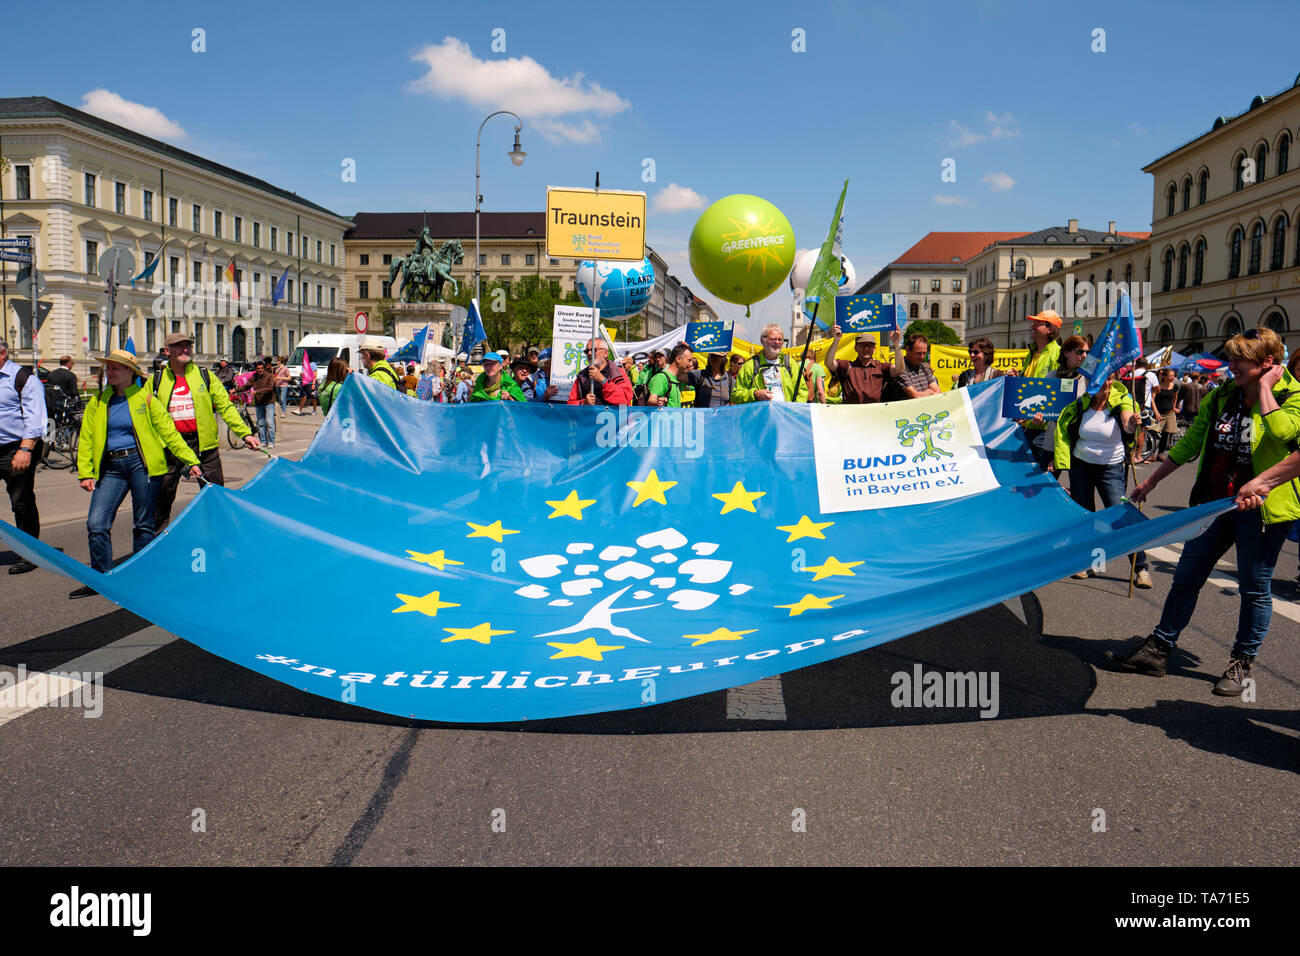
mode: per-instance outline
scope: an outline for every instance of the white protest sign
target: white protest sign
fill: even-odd
[[[566,402],[574,380],[587,362],[583,352],[591,336],[592,312],[591,308],[556,305],[554,309],[552,338],[551,375],[547,385],[557,385],[557,392],[552,401]]]

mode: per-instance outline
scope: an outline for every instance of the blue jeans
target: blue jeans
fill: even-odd
[[[258,426],[259,441],[263,444],[274,443],[275,437],[275,427],[274,402],[269,404],[255,406],[257,428]]]
[[[1253,656],[1257,653],[1270,624],[1272,613],[1271,580],[1282,545],[1291,529],[1292,521],[1263,526],[1260,511],[1240,512],[1232,511],[1219,516],[1203,534],[1185,543],[1155,635],[1172,646],[1192,617],[1200,591],[1220,558],[1235,544],[1241,604],[1233,654]]]
[[[1073,500],[1088,511],[1095,511],[1094,491],[1100,495],[1103,508],[1110,508],[1120,503],[1126,491],[1126,465],[1124,461],[1107,465],[1099,465],[1086,462],[1076,457],[1072,457],[1070,470],[1070,493]],[[1135,571],[1147,570],[1146,551],[1137,551]]]
[[[277,394],[282,413],[287,413],[287,400],[289,389],[289,385],[282,385],[277,387]]]
[[[112,567],[112,550],[111,529],[117,511],[129,491],[132,497],[133,531],[133,554],[141,550],[152,541],[155,535],[154,499],[162,477],[151,478],[137,451],[133,450],[124,458],[115,459],[105,455],[101,467],[101,472],[90,502],[87,520],[87,526],[92,569],[107,573]]]

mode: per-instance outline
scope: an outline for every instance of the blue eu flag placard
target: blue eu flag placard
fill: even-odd
[[[734,323],[730,321],[703,321],[687,323],[686,344],[695,352],[725,352],[731,350],[732,344]]]
[[[1060,414],[1076,397],[1077,379],[1065,379],[1022,377],[1005,377],[1002,414],[1006,418],[1020,420],[1033,418],[1040,411],[1046,419],[1057,419]]]
[[[864,295],[837,296],[835,300],[835,313],[836,323],[843,332],[891,331],[900,327],[899,322],[902,306],[901,297],[889,292]]]

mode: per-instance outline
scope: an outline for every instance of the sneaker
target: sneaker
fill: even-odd
[[[95,595],[99,592],[97,592],[88,586],[84,586],[69,593],[69,599],[76,599]]]
[[[1095,576],[1095,573],[1090,569],[1079,571],[1070,576],[1075,579],[1086,579]]]
[[[1147,569],[1141,569],[1136,574],[1134,584],[1138,589],[1149,589],[1153,588],[1153,581]]]
[[[1107,657],[1121,669],[1127,671],[1141,673],[1156,677],[1162,677],[1166,675],[1167,664],[1171,649],[1169,645],[1153,634],[1145,639],[1142,644],[1130,653],[1126,654],[1111,651],[1107,651]]]
[[[11,575],[21,574],[36,570],[37,565],[21,557],[13,564],[9,566],[8,573]]]
[[[1217,696],[1240,697],[1244,690],[1244,682],[1249,676],[1254,657],[1232,653],[1230,658],[1227,669],[1214,686],[1212,692]]]

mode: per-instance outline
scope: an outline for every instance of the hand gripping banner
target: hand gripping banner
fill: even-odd
[[[303,461],[276,460],[238,491],[208,486],[149,548],[103,575],[0,521],[0,539],[24,556],[89,586],[120,605],[221,657],[306,691],[388,714],[451,722],[516,721],[632,708],[724,689],[869,648],[1006,600],[1087,567],[1099,548],[1109,557],[1195,535],[1232,503],[1226,500],[1149,519],[1128,504],[1088,514],[1034,464],[1018,426],[1002,417],[1001,381],[911,402],[837,407],[760,403],[712,410],[573,407],[540,403],[430,404],[353,375]],[[317,613],[280,633],[231,612],[233,606],[287,610],[297,623],[304,598]]]

